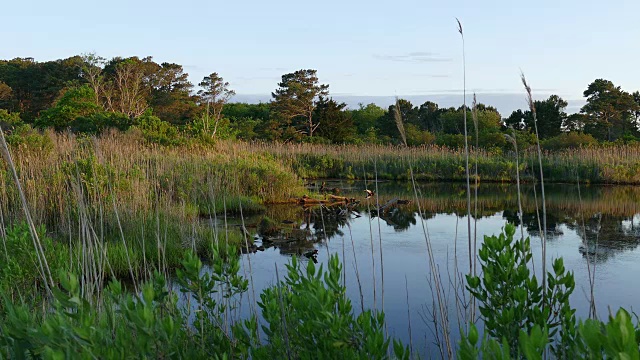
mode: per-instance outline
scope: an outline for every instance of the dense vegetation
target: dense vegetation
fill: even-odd
[[[154,358],[326,358],[330,359],[389,358],[392,351],[395,358],[409,359],[413,349],[385,336],[384,313],[375,311],[355,311],[341,282],[343,269],[336,256],[331,257],[326,270],[293,258],[282,279],[255,298],[248,318],[241,319],[236,312],[240,295],[251,296],[249,279],[239,274],[240,265],[234,249],[228,246],[222,250],[211,243],[211,271],[203,271],[203,262],[191,252],[187,252],[178,269],[175,286],[168,285],[166,276],[157,271],[133,293],[127,291],[122,283],[113,278],[105,287],[95,287],[88,293],[85,273],[79,277],[60,261],[51,296],[44,299],[41,310],[9,292],[15,278],[8,275],[21,270],[34,272],[15,250],[5,252],[0,274],[3,301],[0,308],[0,353],[3,358],[94,358],[115,359],[149,357]],[[514,240],[515,227],[509,224],[502,235],[486,237],[479,252],[483,276],[467,276],[466,284],[478,306],[485,330],[481,338],[475,325],[469,325],[456,349],[449,348],[448,356],[455,354],[461,359],[491,358],[500,359],[543,359],[544,354],[570,359],[635,358],[639,356],[640,328],[622,308],[606,322],[593,319],[577,322],[568,298],[575,288],[573,274],[565,270],[561,259],[555,260],[546,285],[541,285],[530,268],[532,255],[528,239]],[[9,229],[6,242],[28,247],[29,232],[23,225]],[[446,349],[440,348],[444,358]]]
[[[547,181],[565,182],[640,183],[640,146],[632,144],[640,139],[640,93],[630,94],[606,80],[595,80],[584,93],[587,103],[578,114],[566,115],[567,102],[555,95],[504,118],[493,107],[483,104],[443,109],[429,101],[417,107],[402,98],[385,110],[371,103],[352,110],[330,98],[329,85],[321,84],[315,70],[302,70],[283,75],[269,104],[229,104],[234,92],[217,72],[203,78],[196,91],[181,66],[138,57],[106,59],[90,55],[43,63],[21,58],[0,62],[0,126],[6,131],[8,144],[1,142],[4,161],[0,170],[0,354],[2,358],[368,358],[411,358],[413,349],[387,336],[383,311],[355,310],[346,295],[342,266],[334,255],[325,269],[294,257],[275,285],[256,295],[245,275],[240,275],[239,248],[248,248],[246,227],[226,227],[226,215],[264,211],[264,204],[307,194],[302,179],[323,177],[440,180],[468,180],[463,131],[468,126],[476,181],[539,181],[535,153],[530,150],[538,134],[546,151],[540,165]],[[470,296],[462,305],[470,315],[459,344],[438,343],[442,357],[541,359],[545,353],[560,358],[639,358],[640,331],[623,308],[605,322],[595,319],[578,321],[568,298],[575,288],[573,275],[565,270],[562,259],[555,259],[548,273],[534,272],[529,238],[514,239],[515,228],[509,224],[501,235],[485,238],[478,252],[481,272],[470,271],[461,291]],[[240,296],[249,297],[249,316],[240,316]],[[541,225],[538,218],[525,219],[511,213],[510,221]],[[479,317],[484,328],[482,337],[474,324]],[[454,206],[464,209],[464,199]]]
[[[437,145],[458,148],[464,145],[464,108],[441,108],[430,100],[418,106],[400,98],[386,110],[371,103],[352,110],[330,98],[329,85],[321,83],[315,70],[301,70],[284,75],[274,91],[272,102],[259,104],[229,103],[234,94],[230,84],[215,72],[207,76],[195,88],[181,65],[172,63],[157,64],[151,57],[114,58],[109,60],[90,54],[54,61],[38,62],[30,58],[0,60],[0,124],[6,129],[28,126],[86,133],[100,133],[109,128],[124,130],[134,127],[141,129],[150,140],[166,144],[182,143],[191,138],[207,141],[217,138],[290,142],[373,144]],[[568,103],[557,95],[535,102],[539,136],[544,147],[551,150],[595,145],[599,143],[628,143],[640,140],[640,91],[631,94],[603,79],[597,79],[583,92],[587,103],[579,113],[568,115],[565,111]],[[523,150],[535,143],[533,117],[531,110],[517,110],[505,118],[491,105],[477,104],[472,108],[467,108],[470,143],[486,150],[511,149],[503,134],[515,135]]]
[[[148,146],[140,134],[109,133],[97,138],[87,138],[49,132],[42,135],[35,133],[28,136],[13,134],[8,137],[18,178],[22,184],[27,207],[34,222],[47,228],[50,235],[59,241],[59,250],[68,258],[81,260],[88,245],[102,257],[97,273],[137,279],[150,276],[145,264],[154,264],[158,271],[167,271],[179,265],[186,247],[206,256],[211,241],[238,245],[242,240],[238,230],[225,231],[214,220],[226,214],[250,214],[263,210],[263,203],[289,196],[301,196],[303,189],[300,180],[271,156],[232,149],[203,147],[183,148]],[[15,224],[25,218],[20,194],[13,181],[10,164],[3,161],[0,167],[0,220],[2,225]]]

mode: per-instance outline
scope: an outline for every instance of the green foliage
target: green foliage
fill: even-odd
[[[136,119],[138,124],[137,127],[142,133],[144,137],[147,141],[164,145],[178,145],[184,143],[184,139],[179,135],[177,128],[155,116],[151,114],[152,113],[148,111]]]
[[[412,124],[406,124],[405,128],[407,140],[407,144],[410,146],[427,145],[434,143],[436,137],[427,130],[420,130],[416,125]]]
[[[363,104],[359,104],[359,108],[351,111],[353,121],[356,127],[359,134],[366,134],[370,129],[375,127],[378,121],[381,117],[385,115],[386,110],[380,107],[373,103],[371,103],[364,106]]]
[[[615,316],[610,315],[607,323],[592,318],[580,323],[573,329],[576,335],[573,346],[569,352],[560,355],[556,354],[556,358],[567,359],[588,359],[592,360],[607,359],[640,359],[640,329],[637,324],[634,325],[628,312],[623,309],[619,309]],[[484,337],[479,339],[477,328],[472,323],[468,334],[463,334],[460,341],[457,356],[459,360],[474,360],[479,358],[500,359],[523,358],[521,359],[543,360],[549,338],[547,330],[535,325],[528,334],[525,330],[520,330],[517,355],[509,354],[509,345],[505,337],[502,342],[492,338]]]
[[[184,72],[182,65],[171,63],[163,63],[159,65],[153,62],[147,66],[151,69],[147,71],[151,73],[149,77],[150,87],[148,102],[156,116],[174,125],[182,125],[187,123],[194,118],[197,113],[198,108],[197,103],[197,97],[192,95],[193,84],[188,81],[188,74]]]
[[[357,316],[354,315],[351,302],[346,295],[346,288],[340,283],[342,268],[336,255],[332,255],[326,273],[321,266],[317,268],[312,262],[308,262],[305,271],[295,257],[288,266],[286,278],[274,286],[265,290],[261,295],[259,304],[266,322],[262,329],[267,336],[267,344],[252,353],[258,358],[334,358],[349,359],[372,358],[385,358],[391,341],[384,336],[384,314],[366,311]],[[397,356],[403,358],[409,350],[399,345],[394,347]]]
[[[223,117],[222,112],[224,107],[231,97],[235,96],[235,91],[229,89],[229,83],[225,81],[215,72],[203,78],[205,79],[198,85],[204,89],[198,92],[202,102],[206,104],[204,114],[199,120],[201,127],[199,136],[204,137],[210,137],[213,139],[217,138],[218,129],[223,126],[228,130],[228,119],[225,124],[221,124]],[[228,134],[223,135],[228,138]]]
[[[4,109],[0,109],[0,125],[2,129],[6,131],[22,124],[22,121],[19,113],[10,113]]]
[[[63,130],[69,127],[78,117],[90,117],[102,110],[95,101],[95,92],[87,84],[79,87],[69,89],[63,93],[59,100],[56,101],[53,107],[42,112],[40,117],[36,122],[37,127],[52,127],[58,130]]]
[[[240,335],[232,338],[225,328],[225,318],[237,305],[237,297],[248,290],[248,280],[239,275],[240,262],[235,249],[228,247],[221,252],[216,248],[212,246],[212,272],[203,271],[203,265],[200,259],[193,253],[187,253],[182,263],[182,268],[177,270],[177,279],[181,292],[191,297],[196,308],[193,326],[195,330],[194,339],[201,358],[205,357],[210,358],[222,353],[239,355],[247,353],[249,342],[244,340],[249,339],[256,334],[256,322],[248,321],[245,329],[240,322],[233,325],[233,332]],[[220,297],[216,298],[219,293]]]
[[[7,143],[12,146],[21,150],[40,151],[44,154],[53,149],[53,144],[50,137],[33,128],[28,124],[23,124],[15,127],[6,137]]]
[[[569,305],[569,297],[575,288],[573,274],[566,271],[561,258],[553,260],[552,271],[547,273],[547,289],[542,289],[536,277],[530,270],[532,255],[528,238],[514,241],[515,226],[507,224],[503,235],[486,237],[479,253],[482,269],[482,277],[467,275],[467,289],[478,302],[485,333],[481,340],[474,324],[470,325],[468,333],[462,335],[459,346],[458,359],[490,358],[501,359],[519,358],[530,359],[543,359],[549,348],[557,359],[595,359],[612,358],[639,359],[640,329],[632,323],[629,313],[623,309],[619,309],[615,317],[610,316],[607,323],[592,319],[576,323],[575,310]]]
[[[246,358],[264,359],[283,358],[339,358],[343,359],[386,358],[390,340],[384,334],[384,315],[366,311],[356,317],[340,283],[342,268],[336,255],[332,257],[327,273],[310,263],[304,272],[296,258],[292,260],[286,279],[262,292],[260,306],[265,323],[262,329],[267,336],[266,342],[260,341],[257,318],[253,316],[246,320],[236,320],[232,315],[241,295],[248,291],[249,280],[239,275],[240,263],[236,250],[231,247],[221,249],[211,246],[210,268],[205,269],[202,260],[189,251],[185,256],[177,275],[177,287],[169,287],[164,276],[157,272],[135,293],[127,292],[120,282],[113,280],[102,291],[100,297],[92,297],[83,292],[83,279],[64,271],[58,272],[59,286],[43,312],[34,309],[33,304],[13,299],[3,290],[0,311],[0,358],[24,358],[133,359],[144,358],[209,359]],[[397,358],[409,359],[409,348],[394,340],[393,351]],[[188,301],[180,303],[177,291],[187,297]]]
[[[307,140],[318,130],[319,136],[333,143],[395,144],[404,143],[394,119],[395,103],[386,110],[374,104],[360,105],[358,109],[348,110],[342,105],[316,112],[316,107],[328,93],[328,85],[319,84],[316,70],[306,69],[283,75],[274,93],[272,102],[255,104],[227,103],[234,93],[218,73],[213,72],[201,81],[197,92],[181,65],[173,63],[156,63],[152,57],[117,57],[107,60],[93,54],[52,61],[38,62],[31,58],[0,60],[0,108],[12,114],[19,114],[26,123],[36,122],[38,126],[94,134],[113,127],[124,130],[135,124],[135,119],[150,111],[161,120],[185,130],[199,141],[209,144],[210,138],[325,143],[323,139],[311,141]],[[627,144],[640,140],[640,92],[629,93],[605,79],[595,79],[584,92],[587,103],[578,114],[566,115],[567,102],[555,94],[534,102],[540,139],[551,139],[566,131],[577,131],[592,135],[597,140]],[[398,99],[399,113],[410,144],[419,145],[434,143],[455,148],[460,146],[459,136],[464,129],[462,108],[442,108],[430,100],[416,107],[407,100]],[[478,140],[471,116],[467,116],[470,142],[488,150],[503,148],[506,144],[501,136],[503,123],[517,131],[534,132],[533,115],[529,109],[517,110],[503,120],[494,107],[478,104]],[[174,143],[168,137],[154,132],[147,137],[151,142]],[[531,141],[522,142],[524,150]]]
[[[545,139],[560,135],[562,130],[562,126],[566,125],[567,115],[564,111],[569,104],[557,95],[551,95],[547,100],[538,100],[534,101],[534,105],[536,112],[538,134],[541,139]],[[535,132],[535,126],[532,112],[529,110],[523,111],[519,109],[511,113],[509,117],[505,119],[505,124],[512,127],[517,130],[522,130]]]
[[[257,132],[257,128],[261,121],[256,119],[245,117],[239,118],[229,118],[229,128],[228,132],[238,139],[245,140],[249,140],[258,138],[260,134]]]
[[[596,145],[597,141],[592,135],[578,132],[572,132],[564,133],[548,139],[542,142],[542,147],[547,150],[555,150],[577,148]]]
[[[616,86],[610,81],[602,79],[597,79],[588,86],[584,92],[587,102],[580,111],[586,115],[583,131],[592,135],[599,140],[604,140],[613,141],[619,138],[628,132],[634,134],[638,134],[638,124],[634,124],[636,112],[640,110],[640,104],[637,103],[632,95],[624,91],[618,86]]]
[[[176,295],[169,292],[164,277],[158,274],[153,277],[153,281],[143,285],[140,294],[131,295],[123,291],[123,286],[115,280],[105,290],[99,307],[83,297],[79,279],[74,275],[61,274],[61,289],[55,289],[51,312],[46,317],[33,313],[28,305],[18,305],[10,301],[6,302],[6,309],[2,315],[4,320],[0,327],[2,331],[0,337],[0,354],[6,358],[41,357],[45,358],[116,359],[157,358],[222,358],[223,354],[242,354],[242,347],[229,351],[228,341],[204,343],[204,339],[211,341],[227,337],[217,326],[195,332],[191,330],[188,314],[184,314],[179,308]],[[208,335],[222,332],[221,336],[203,336],[203,330]]]
[[[0,82],[0,101],[5,101],[11,99],[13,91],[10,86],[5,83],[1,81]]]
[[[107,129],[112,128],[118,129],[123,131],[129,129],[134,123],[134,121],[126,115],[118,112],[106,112],[102,111],[91,114],[88,116],[81,116],[76,118],[70,125],[72,132],[83,133],[97,134]]]
[[[215,137],[213,131],[214,125],[211,124],[212,119],[203,114],[203,115],[194,119],[186,128],[187,133],[203,143],[208,144],[212,144],[216,142],[216,139],[224,140],[235,139],[239,131],[233,126],[228,118],[220,118],[215,124]],[[249,127],[246,131],[252,131]]]
[[[346,143],[353,142],[356,135],[356,129],[350,113],[345,111],[346,103],[338,103],[332,99],[328,99],[321,97],[317,103],[314,113],[314,122],[318,124],[317,135],[325,138],[334,143]]]
[[[27,224],[23,222],[6,228],[6,237],[3,241],[0,250],[0,291],[6,296],[13,298],[17,297],[28,298],[39,295],[38,291],[33,289],[42,289],[40,272],[33,241]],[[39,227],[37,231],[47,260],[51,269],[69,269],[67,262],[68,256],[65,252],[65,248],[46,235],[44,227]]]
[[[488,336],[498,340],[504,339],[510,350],[511,354],[515,356],[519,350],[521,331],[531,335],[537,325],[539,331],[543,329],[548,332],[552,340],[550,346],[556,356],[563,357],[573,352],[576,325],[575,310],[570,307],[569,297],[575,288],[574,274],[566,272],[561,257],[553,262],[553,272],[547,273],[547,288],[543,288],[541,284],[529,268],[533,255],[531,251],[529,238],[514,241],[515,226],[508,224],[503,234],[496,236],[485,236],[483,244],[479,251],[482,271],[482,277],[467,275],[467,288],[478,301],[480,314]]]
[[[589,319],[579,324],[578,331],[581,341],[577,344],[580,358],[587,359],[640,359],[639,347],[640,339],[640,328],[632,323],[630,314],[625,309],[619,309],[615,316],[610,315],[607,324],[597,320]]]
[[[459,149],[464,148],[464,135],[460,134],[439,134],[436,138],[436,144],[440,146],[445,146],[454,149]]]
[[[8,98],[4,96],[0,97],[0,107],[13,112],[20,112],[22,119],[28,123],[32,123],[42,111],[51,107],[63,89],[80,85],[81,81],[80,75],[82,59],[77,55],[69,58],[43,62],[38,62],[31,58],[17,58],[10,60],[0,60],[0,81],[6,84],[11,90]]]
[[[285,126],[292,124],[296,128],[304,129],[307,135],[312,137],[319,124],[313,120],[313,116],[316,105],[319,98],[328,96],[328,85],[320,84],[317,75],[317,70],[309,69],[302,69],[291,73],[283,75],[277,89],[272,94],[273,99],[272,108],[277,115],[276,117],[283,120]]]

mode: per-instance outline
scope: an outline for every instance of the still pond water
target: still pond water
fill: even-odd
[[[384,310],[390,335],[409,343],[408,316],[411,316],[413,350],[428,357],[438,354],[430,315],[433,307],[425,231],[431,240],[433,253],[450,301],[450,314],[454,315],[453,288],[450,282],[454,267],[454,253],[456,249],[461,270],[468,269],[466,198],[465,184],[417,184],[417,202],[412,183],[378,182],[377,196],[365,199],[365,182],[331,181],[326,188],[340,188],[340,195],[357,198],[361,203],[351,212],[345,213],[341,207],[304,207],[300,205],[281,205],[270,207],[266,214],[278,227],[277,233],[266,235],[261,216],[245,219],[248,231],[255,235],[253,251],[243,255],[243,271],[248,271],[250,260],[256,294],[276,282],[276,265],[282,278],[287,264],[293,255],[301,256],[304,267],[309,260],[302,255],[317,248],[317,263],[326,263],[330,254],[338,254],[346,274],[347,291],[355,309],[361,309],[360,286],[364,308],[382,309],[382,271],[384,267]],[[576,275],[576,289],[571,299],[579,317],[587,318],[589,308],[589,284],[587,258],[595,259],[595,297],[598,317],[606,318],[610,308],[614,311],[620,306],[637,311],[640,306],[640,248],[640,187],[589,186],[572,184],[546,185],[547,225],[547,252],[549,258],[563,257],[566,267]],[[516,185],[482,184],[477,188],[477,214],[471,221],[472,235],[475,227],[479,244],[485,235],[499,234],[507,222],[519,223],[517,213],[518,206]],[[540,190],[528,185],[522,188],[524,234],[531,237],[535,263],[540,264],[541,245],[536,214],[536,200],[540,195]],[[375,217],[376,199],[382,205],[393,199],[412,200],[408,203],[389,208]],[[451,318],[452,335],[458,339],[457,322]],[[366,187],[375,190],[377,184],[369,182]],[[472,214],[475,201],[472,188]],[[310,192],[319,188],[319,183]],[[418,202],[423,212],[421,217]]]

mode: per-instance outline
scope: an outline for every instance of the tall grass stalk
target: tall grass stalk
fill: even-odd
[[[253,277],[253,269],[252,264],[251,257],[250,255],[246,257],[248,262],[249,268],[249,275],[251,290],[253,298],[253,316],[257,316],[258,313],[256,305],[257,305],[257,299],[255,291],[255,285]],[[243,229],[246,229],[245,222],[242,209],[242,202],[240,202],[239,205],[241,222]],[[249,245],[247,235],[245,231],[243,231],[242,234],[244,241],[244,245],[247,250],[249,249]]]
[[[521,239],[524,239],[524,226],[522,205],[521,194],[520,182],[519,161],[519,153],[516,134],[514,129],[512,127],[512,135],[505,134],[506,139],[514,146],[515,153],[516,167],[516,183],[517,189],[518,211],[518,216],[520,224]]]
[[[5,256],[5,261],[9,261],[9,256],[6,243],[6,228],[4,218],[3,203],[1,197],[0,199],[0,237],[2,240],[3,244],[3,248]]]
[[[589,241],[587,234],[584,216],[582,209],[582,199],[580,187],[580,180],[581,179],[577,178],[577,184],[578,198],[580,206],[579,214],[581,219],[582,225],[583,238],[585,243],[587,264],[587,271],[589,282],[590,289],[589,298],[589,318],[596,319],[597,317],[595,303],[595,298],[594,294],[595,286],[595,275],[597,255],[597,244],[598,242],[596,237],[596,246],[593,257],[591,255],[591,250],[589,245]],[[593,265],[593,269],[591,268]],[[599,226],[598,231],[599,233]]]
[[[477,229],[478,207],[478,190],[479,186],[478,163],[478,158],[477,151],[474,151],[474,159],[475,163],[474,168],[474,178],[475,182],[474,191],[474,224],[473,247],[474,260],[473,263],[473,274],[475,277],[477,270],[477,256],[474,255],[477,253]],[[475,149],[477,150],[479,147],[479,131],[478,126],[477,103],[476,95],[475,92],[473,96],[472,113],[472,119],[474,124],[475,132]]]
[[[292,359],[291,352],[291,347],[289,341],[289,337],[287,325],[287,315],[284,308],[284,302],[281,289],[281,283],[278,270],[277,264],[275,264],[276,278],[277,282],[276,284],[278,296],[278,300],[281,313],[282,325],[286,351],[287,357],[290,360]]]
[[[362,288],[361,280],[358,266],[356,253],[355,249],[355,245],[352,234],[351,227],[349,223],[347,223],[347,226],[349,230],[349,235],[352,247],[352,251],[353,255],[355,272],[357,281],[360,299],[361,310],[364,314],[365,309],[364,306],[364,298]]]
[[[542,249],[542,286],[546,289],[547,278],[546,273],[546,241],[547,229],[546,210],[544,176],[542,164],[542,154],[537,124],[537,116],[532,94],[531,88],[527,82],[524,73],[521,73],[521,80],[525,88],[527,95],[527,101],[533,117],[538,157],[541,189],[543,232],[541,233]]]
[[[381,229],[380,218],[378,215],[377,220],[378,234],[380,257],[381,279],[381,311],[384,312],[385,306],[384,307],[385,291],[385,276],[383,256],[382,231],[381,233]],[[376,209],[380,209],[379,192],[378,180],[377,167],[377,160],[378,159],[374,158],[375,187]],[[385,322],[385,333],[388,337],[388,330]]]
[[[0,126],[0,144],[3,155],[10,169],[21,200],[22,207],[29,229],[31,235],[34,248],[38,262],[38,267],[47,293],[51,294],[52,288],[54,284],[49,266],[33,220],[30,213],[27,200],[21,184],[9,149],[5,137],[4,132]]]
[[[412,357],[413,351],[412,331],[411,320],[410,306],[409,299],[409,295],[408,280],[406,274],[405,275],[405,286],[406,296],[407,310],[408,332],[409,336],[409,340],[410,358]]]
[[[397,96],[396,99],[394,111],[394,117],[395,123],[399,132],[403,143],[406,148],[407,145],[407,141],[402,116],[400,110],[400,106],[399,99]]]
[[[373,230],[371,222],[369,220],[369,232],[370,238],[371,254],[372,270],[373,292],[373,309],[376,310],[376,301],[377,297],[376,284],[376,276],[375,255],[374,253]],[[363,166],[364,178],[363,176],[365,186],[365,190],[368,190],[366,175],[366,171]],[[370,215],[371,209],[370,203],[371,202],[367,201],[367,210]]]
[[[465,172],[467,191],[467,221],[468,241],[469,263],[469,273],[473,273],[473,257],[474,255],[472,247],[471,224],[471,196],[470,181],[469,156],[467,114],[466,99],[466,70],[465,47],[465,42],[463,29],[460,21],[456,18],[458,25],[458,30],[461,36],[462,42],[463,84],[463,111],[464,133]],[[474,308],[472,305],[471,310],[473,314]]]
[[[433,292],[437,293],[433,301],[435,306],[433,311],[437,313],[440,320],[443,336],[444,345],[447,352],[447,358],[451,358],[453,355],[453,349],[450,337],[450,330],[448,318],[448,313],[446,301],[444,298],[444,290],[441,283],[438,269],[433,252],[430,235],[428,229],[420,203],[415,180],[413,180],[412,183],[414,195],[418,208],[418,212],[420,219],[421,225],[427,248],[427,254],[430,270],[429,274],[434,286],[432,293],[432,299],[433,297]],[[414,179],[411,165],[409,165],[410,174],[412,179]],[[434,316],[434,324],[437,332],[437,317]]]
[[[458,237],[459,219],[456,215],[456,222],[454,240],[454,252],[453,277],[453,281],[450,280],[450,283],[453,282],[455,301],[457,320],[459,329],[462,329],[462,319],[464,319],[465,313],[463,310],[464,299],[460,298],[465,295],[464,282],[461,278],[459,281],[459,275],[463,275],[459,272],[457,250]],[[451,279],[451,275],[448,269],[449,274],[449,278]]]

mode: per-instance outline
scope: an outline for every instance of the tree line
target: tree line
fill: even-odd
[[[507,147],[505,134],[514,135],[523,146],[533,143],[534,115],[530,110],[517,110],[505,118],[492,106],[479,103],[469,107],[443,108],[430,100],[418,106],[401,98],[386,109],[373,104],[360,104],[357,109],[348,109],[346,104],[336,101],[330,96],[329,85],[320,83],[316,69],[304,69],[283,75],[272,94],[272,100],[265,104],[230,103],[235,91],[216,71],[205,77],[196,85],[192,84],[182,66],[174,63],[157,63],[150,57],[117,57],[107,60],[92,53],[54,61],[38,62],[31,58],[0,60],[0,124],[9,131],[16,126],[41,128],[88,133],[98,133],[109,128],[127,130],[132,127],[140,128],[153,138],[171,143],[176,139],[187,136],[205,139],[228,138],[284,142],[404,144],[410,146],[433,144],[460,148],[464,143],[464,114],[466,110],[471,144],[489,149]],[[556,95],[534,102],[539,135],[548,148],[570,147],[605,142],[627,142],[640,141],[640,92],[628,93],[608,80],[595,79],[584,92],[586,103],[579,113],[567,115],[567,101]]]

